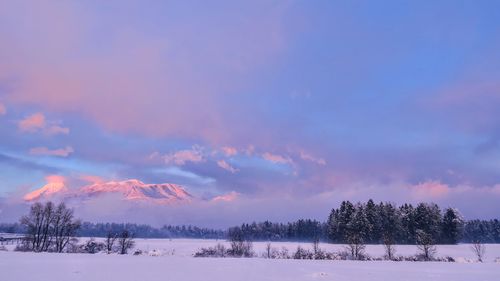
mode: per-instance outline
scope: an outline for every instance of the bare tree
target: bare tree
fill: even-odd
[[[37,252],[50,251],[62,252],[73,236],[74,238],[76,231],[80,225],[80,221],[74,221],[73,216],[73,211],[69,209],[61,202],[56,208],[52,202],[48,202],[44,204],[40,203],[36,203],[31,206],[29,214],[22,217],[20,223],[27,227],[26,242],[29,250]]]
[[[133,236],[128,230],[124,230],[118,239],[118,243],[120,250],[120,254],[127,254],[128,250],[133,248],[135,244],[135,241],[133,240]]]
[[[29,248],[26,250],[37,251],[42,240],[42,231],[43,217],[43,208],[44,208],[42,204],[37,202],[30,207],[30,211],[28,215],[21,217],[20,223],[25,226],[27,230],[25,239],[27,248]]]
[[[55,217],[55,208],[53,203],[49,201],[45,205],[45,206],[43,210],[43,220],[41,234],[42,232],[42,237],[40,246],[38,250],[39,251],[48,251],[49,248],[52,243],[53,237],[52,233],[53,229],[52,228]]]
[[[313,241],[313,250],[314,256],[317,256],[318,254],[321,250],[319,247],[319,239],[317,238],[316,237]]]
[[[427,261],[432,260],[437,251],[434,240],[433,239],[431,234],[429,234],[422,230],[418,229],[416,232],[416,237],[417,247],[421,252],[423,258]]]
[[[365,245],[362,237],[358,234],[352,234],[351,236],[347,238],[348,245],[347,248],[350,252],[353,259],[358,260],[362,258],[364,253],[365,247]]]
[[[325,259],[326,257],[326,252],[325,252],[320,248],[319,243],[319,238],[315,237],[312,244],[313,248],[313,258],[316,259]]]
[[[385,236],[384,236],[383,240],[385,251],[385,258],[389,260],[393,260],[395,256],[396,250],[394,243],[394,240],[391,238],[393,237]]]
[[[112,233],[110,230],[107,234],[106,240],[105,241],[105,245],[107,253],[108,254],[112,253],[115,242],[118,237],[117,237],[116,233]]]
[[[269,241],[266,245],[266,249],[264,250],[266,250],[265,255],[266,258],[271,258],[272,256],[271,257],[272,253],[272,249],[271,244]]]
[[[75,235],[77,230],[80,226],[80,220],[74,220],[73,210],[67,208],[64,203],[60,203],[57,207],[54,218],[53,223],[53,234],[55,241],[55,251],[60,253],[64,250],[70,241]]]
[[[475,255],[477,256],[478,262],[483,262],[483,258],[485,254],[486,250],[486,249],[484,244],[477,240],[478,241],[473,242],[471,248]]]

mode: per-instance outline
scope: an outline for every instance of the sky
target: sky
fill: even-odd
[[[254,220],[288,221],[302,216],[326,220],[329,210],[343,200],[363,201],[369,198],[397,203],[426,201],[459,208],[466,218],[494,218],[500,213],[500,54],[500,1],[184,1],[21,1],[0,1],[0,194],[4,221],[23,194],[41,187],[51,178],[62,177],[72,189],[95,181],[138,179],[146,183],[174,183],[182,185],[199,200],[187,206],[170,207],[167,216],[155,218],[156,222],[190,223],[222,225]],[[92,205],[93,214],[118,214],[121,206],[105,209]],[[156,215],[145,210],[134,214],[139,219]]]

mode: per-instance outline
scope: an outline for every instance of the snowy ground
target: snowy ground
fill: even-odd
[[[368,262],[350,261],[279,260],[273,260],[258,258],[193,258],[192,254],[201,247],[212,246],[216,244],[215,240],[163,239],[137,239],[137,248],[147,251],[155,251],[163,253],[160,257],[126,255],[126,256],[99,254],[76,254],[24,253],[9,251],[0,251],[0,280],[38,281],[53,280],[84,280],[88,281],[107,280],[133,281],[146,280],[170,280],[174,281],[193,280],[328,280],[336,281],[349,280],[368,280],[372,281],[383,280],[446,280],[459,281],[463,280],[486,281],[500,280],[500,263],[493,262],[494,258],[500,257],[500,245],[487,245],[487,262],[483,263],[408,262],[392,262],[372,261]],[[474,258],[469,245],[457,245],[455,246],[438,246],[438,256]],[[416,253],[415,246],[398,246],[398,254],[408,255]],[[382,255],[383,249],[379,246],[367,246],[367,252],[373,256]],[[271,244],[276,248],[287,247],[291,251],[295,250],[299,243],[276,243]],[[322,244],[322,248],[332,251],[341,250],[341,245]],[[253,249],[259,254],[264,251],[265,243],[256,242]],[[303,247],[311,247],[306,243],[301,243]],[[8,245],[9,250],[13,247]]]
[[[217,241],[213,240],[189,239],[136,239],[136,248],[146,251],[150,251],[154,249],[162,251],[165,255],[172,254],[176,256],[192,256],[196,251],[202,247],[207,247],[214,246],[218,243],[224,244],[229,248],[229,243],[224,240]],[[460,244],[458,245],[438,245],[436,256],[441,257],[450,256],[454,258],[476,259],[470,248],[470,244]],[[296,250],[299,245],[304,248],[308,248],[312,250],[312,243],[286,242],[271,242],[271,246],[278,249],[285,247],[292,253]],[[500,256],[500,244],[486,244],[486,250],[485,261],[491,261]],[[417,247],[414,245],[396,245],[396,255],[410,256],[417,253]],[[373,257],[382,257],[384,254],[384,249],[382,245],[366,245],[366,253]],[[336,252],[345,250],[345,245],[321,243],[319,248],[329,251]],[[266,242],[253,242],[253,249],[259,255],[265,252]]]

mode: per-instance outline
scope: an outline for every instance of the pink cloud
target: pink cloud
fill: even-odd
[[[262,156],[265,160],[275,163],[282,164],[289,164],[293,162],[290,158],[275,154],[273,154],[266,152],[267,153],[263,153]]]
[[[237,154],[238,153],[237,149],[233,147],[229,147],[225,146],[226,147],[222,147],[222,149],[223,153],[227,156],[233,156]]]
[[[234,191],[229,192],[229,193],[214,197],[211,201],[216,202],[230,202],[236,200],[239,196],[240,194]]]
[[[23,132],[34,132],[38,131],[42,129],[46,126],[45,116],[41,113],[35,113],[35,114],[28,116],[22,120],[21,119],[18,123],[18,129]]]
[[[2,45],[0,77],[16,77],[16,83],[5,97],[8,101],[17,104],[34,104],[48,111],[63,112],[71,111],[90,119],[107,130],[138,133],[150,136],[189,137],[200,138],[216,144],[243,136],[235,128],[238,121],[226,116],[245,107],[225,103],[225,95],[238,89],[245,83],[242,78],[269,64],[272,58],[279,56],[287,45],[284,18],[287,5],[264,4],[248,6],[242,14],[232,7],[229,16],[218,17],[216,21],[210,16],[200,17],[195,21],[180,18],[169,23],[162,34],[148,32],[147,27],[140,22],[117,29],[101,13],[91,9],[82,8],[82,4],[66,3],[61,5],[32,3],[28,5],[17,3],[0,3],[0,15],[7,31],[21,26],[22,32],[2,32]],[[101,48],[88,47],[88,39],[95,36],[104,39]],[[107,35],[103,37],[95,26],[98,22],[105,23],[104,29]],[[130,15],[140,17],[136,10],[120,6]],[[118,20],[129,21],[118,12]],[[37,52],[32,52],[32,46],[37,46]]]
[[[30,149],[30,154],[34,155],[53,156],[66,157],[70,155],[70,154],[74,152],[73,148],[71,146],[67,146],[67,147],[59,149],[56,149],[52,150],[46,147],[37,147]]]
[[[428,198],[435,199],[444,197],[449,194],[451,189],[448,185],[440,183],[439,181],[426,181],[428,182],[421,183],[412,187],[412,191],[414,196],[420,199],[424,199]]]
[[[219,160],[218,162],[217,160],[217,165],[223,169],[224,169],[232,173],[235,173],[239,171],[239,170],[233,167],[228,163],[224,160]]]
[[[91,183],[103,183],[105,180],[101,177],[93,175],[82,175],[78,178],[86,182]]]
[[[69,134],[69,128],[65,127],[62,127],[58,125],[54,125],[47,127],[45,131],[48,135],[66,134]]]
[[[65,183],[67,180],[64,176],[58,175],[49,175],[45,177],[47,183]]]
[[[326,165],[326,161],[325,160],[321,158],[317,158],[312,156],[311,155],[306,153],[303,151],[301,151],[300,154],[301,159],[315,163],[319,165]]]
[[[59,125],[54,122],[47,122],[46,118],[45,118],[44,114],[40,113],[36,113],[26,117],[18,122],[18,129],[22,132],[28,132],[30,133],[41,132],[47,135],[69,134],[69,128],[59,126]]]
[[[196,163],[204,161],[204,158],[200,147],[196,146],[193,146],[193,148],[189,150],[182,150],[169,154],[165,155],[163,158],[166,164],[171,164],[173,163],[177,165],[183,165],[188,162],[192,162]]]
[[[6,108],[4,104],[0,103],[0,115],[5,115],[7,112]]]

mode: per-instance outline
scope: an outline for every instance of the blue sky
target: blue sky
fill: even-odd
[[[500,198],[500,122],[497,115],[500,103],[500,3],[492,1],[422,1],[407,3],[399,1],[150,1],[77,1],[62,3],[55,1],[5,1],[0,6],[0,170],[0,197],[9,198],[45,185],[47,175],[58,175],[67,178],[73,189],[83,185],[82,178],[99,177],[106,180],[139,179],[148,183],[177,182],[202,199],[235,193],[234,208],[259,200],[269,208],[285,196],[288,206],[298,206],[308,199],[322,207],[305,215],[317,216],[342,199],[361,200],[373,197],[379,200],[399,202],[432,201],[461,208],[467,217],[494,217],[500,210],[495,202]],[[484,203],[477,209],[470,207],[470,198]]]

